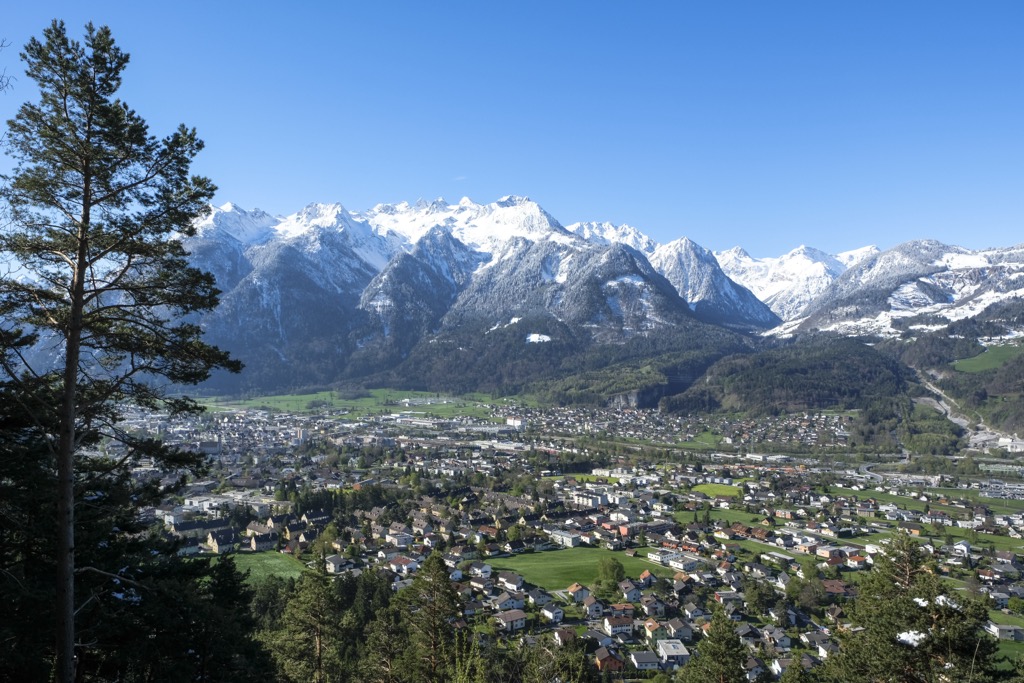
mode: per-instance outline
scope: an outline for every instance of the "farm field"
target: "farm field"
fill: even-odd
[[[470,395],[461,397],[445,396],[430,392],[400,391],[385,389],[371,389],[357,396],[333,391],[323,391],[314,393],[267,396],[248,399],[236,399],[217,397],[205,399],[203,403],[211,410],[228,410],[251,409],[299,413],[325,410],[336,411],[350,411],[352,420],[367,414],[409,412],[424,416],[445,418],[456,417],[473,417],[481,419],[491,419],[490,410],[483,404],[507,399],[493,399],[483,394]]]
[[[929,488],[926,492],[934,492],[954,497],[964,498],[973,502],[986,505],[995,513],[1000,514],[1013,514],[1024,512],[1024,500],[1002,499],[981,496],[979,491],[975,490],[952,489],[948,488]]]
[[[283,578],[298,578],[307,567],[299,560],[291,556],[277,552],[261,552],[257,553],[237,553],[232,556],[240,573],[249,572],[248,583],[254,585],[273,575]]]
[[[936,534],[930,525],[925,525],[920,539],[922,543],[931,538],[937,544],[944,544],[947,533],[954,542],[961,540],[968,540],[974,549],[991,548],[995,550],[1008,550],[1020,553],[1024,548],[1024,540],[1011,538],[1007,536],[979,533],[973,541],[969,530],[956,527],[944,527],[941,534]],[[881,531],[852,539],[858,544],[876,543],[890,537],[897,532],[894,525],[889,531]]]
[[[1000,368],[1007,362],[1024,352],[1024,346],[1013,344],[1004,344],[987,348],[982,354],[969,358],[956,361],[952,364],[957,371],[967,373],[977,373]]]
[[[1024,656],[1024,642],[1017,642],[1009,640],[999,640],[998,654],[1007,658],[996,667],[1007,671],[1013,668],[1013,663],[1019,658]]]
[[[740,497],[743,492],[741,487],[722,484],[716,484],[710,483],[708,484],[700,484],[693,487],[692,490],[703,493],[711,497],[721,496],[732,497]]]
[[[741,510],[720,509],[714,508],[709,511],[710,519],[715,520],[722,519],[730,524],[739,522],[749,526],[754,524],[762,519],[759,515]],[[681,524],[685,525],[693,522],[693,511],[675,511],[674,516],[675,520]],[[703,518],[703,511],[697,511],[698,520]]]
[[[585,585],[592,583],[598,575],[598,563],[603,557],[613,556],[623,564],[627,578],[638,578],[646,569],[657,575],[669,578],[675,573],[672,569],[655,564],[640,557],[630,557],[621,552],[611,551],[599,548],[577,547],[576,548],[530,553],[517,556],[496,558],[488,561],[494,570],[505,570],[514,571],[522,575],[526,581],[549,591],[564,590],[574,582],[579,582]]]
[[[701,450],[711,450],[719,447],[722,441],[722,437],[711,432],[706,431],[696,435],[692,441],[685,442],[679,445],[684,449]]]

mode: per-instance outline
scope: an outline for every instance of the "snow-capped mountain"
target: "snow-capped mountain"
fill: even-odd
[[[568,244],[547,240],[534,242],[518,238],[507,243],[489,264],[478,271],[464,293],[455,304],[445,320],[451,325],[474,319],[497,322],[517,318],[551,315],[560,322],[583,326],[592,330],[595,337],[624,339],[654,328],[681,324],[692,318],[686,303],[638,251],[622,245],[598,246],[579,241]]]
[[[589,242],[600,245],[623,244],[632,248],[650,257],[659,246],[656,242],[636,228],[625,224],[617,226],[608,222],[581,222],[565,226],[567,230],[578,235]]]
[[[974,315],[990,303],[1021,296],[1024,286],[1024,247],[976,252],[932,242],[913,242],[882,253],[871,247],[832,256],[804,246],[775,259],[754,259],[739,248],[715,255],[685,237],[660,246],[633,226],[594,222],[563,226],[534,201],[510,195],[487,205],[468,200],[383,204],[357,214],[336,203],[315,203],[282,218],[228,204],[211,210],[186,242],[194,264],[213,273],[223,293],[220,307],[202,320],[210,341],[232,351],[248,366],[243,383],[263,388],[324,384],[369,373],[394,372],[405,374],[454,362],[453,374],[472,365],[483,374],[491,364],[503,367],[517,379],[573,366],[572,357],[605,344],[677,352],[693,339],[739,349],[749,337],[717,336],[706,324],[747,331],[834,330],[845,333],[894,333],[893,319],[925,312],[951,319]],[[498,353],[487,350],[493,339],[505,345]],[[614,352],[600,351],[593,358],[615,357]],[[462,353],[457,363],[445,354]]]
[[[669,280],[694,311],[706,318],[726,325],[739,323],[743,325],[768,329],[778,324],[781,320],[748,289],[736,283],[725,274],[712,252],[686,238],[682,238],[657,248],[651,256],[651,264]]]
[[[844,272],[852,265],[877,253],[878,248],[871,246],[833,256],[808,246],[801,246],[786,254],[775,258],[753,258],[738,246],[715,255],[722,269],[729,277],[749,289],[777,315],[784,321],[799,319],[815,299],[819,296]]]
[[[415,244],[434,227],[441,227],[456,239],[474,250],[486,253],[492,252],[509,240],[518,237],[533,241],[550,239],[561,242],[572,241],[574,237],[535,202],[526,197],[506,196],[491,204],[478,204],[465,197],[458,204],[450,205],[441,197],[429,203],[421,201],[411,205],[405,202],[397,204],[380,204],[365,213],[354,214],[354,218],[365,220],[381,233],[398,235],[409,245]]]
[[[901,318],[928,316],[952,321],[977,315],[994,303],[1024,297],[1024,244],[1013,247],[974,251],[929,240],[919,240],[902,244],[892,249],[872,255],[851,267],[832,283],[807,310],[807,317],[798,325],[801,330],[830,330],[848,334],[898,334],[893,322]]]
[[[688,304],[638,250],[592,231],[571,232],[530,199],[509,196],[491,204],[477,204],[466,198],[453,205],[442,201],[379,205],[364,213],[350,213],[340,204],[311,204],[281,219],[229,205],[212,210],[186,244],[196,264],[214,273],[223,293],[221,306],[203,321],[212,342],[235,351],[250,368],[246,373],[251,383],[318,382],[385,369],[403,361],[416,347],[467,325],[483,331],[516,319],[549,320],[572,329],[575,343],[621,343],[635,336],[698,323]],[[609,233],[650,250],[654,243],[637,230],[623,228]],[[523,339],[543,337],[537,330],[524,330]]]
[[[231,203],[227,203],[219,207],[212,207],[207,215],[197,221],[195,225],[197,233],[201,236],[212,237],[216,236],[225,237],[229,236],[244,245],[259,243],[266,241],[275,235],[274,227],[282,221],[260,210],[247,211]]]

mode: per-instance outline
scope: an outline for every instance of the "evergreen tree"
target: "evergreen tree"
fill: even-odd
[[[316,572],[305,572],[297,582],[295,590],[289,599],[276,630],[264,633],[263,638],[285,679],[297,683],[324,683],[337,680],[341,674],[342,664],[340,649],[344,641],[345,635],[341,625],[342,607],[337,593],[327,575]]]
[[[984,605],[962,593],[953,594],[928,565],[925,554],[916,541],[907,536],[894,536],[870,573],[860,582],[857,600],[852,604],[852,618],[863,630],[840,636],[840,652],[826,661],[821,673],[824,680],[881,683],[964,681],[984,682],[995,679],[996,641],[981,631],[989,616]]]
[[[79,543],[77,581],[82,596],[88,596],[79,608],[77,677],[82,681],[232,681],[263,677],[269,663],[253,637],[254,623],[249,611],[250,594],[232,562],[182,561],[174,555],[175,546],[148,531],[138,516],[138,505],[155,505],[164,493],[157,485],[140,484],[125,471],[113,468],[109,459],[97,456],[86,459],[76,474],[76,498],[85,501],[76,517],[76,537]],[[0,384],[0,597],[4,605],[4,619],[0,619],[0,681],[19,682],[51,679],[54,655],[52,629],[55,607],[56,564],[52,549],[55,521],[52,501],[41,506],[38,493],[52,488],[55,477],[52,458],[31,418],[23,414],[21,403],[10,398],[11,386]]]
[[[814,683],[815,679],[811,673],[802,666],[797,657],[783,673],[779,679],[779,683]]]
[[[162,140],[150,135],[145,121],[116,97],[129,56],[116,46],[108,28],[87,26],[84,44],[69,39],[63,23],[56,21],[43,32],[43,40],[31,39],[23,52],[28,77],[39,86],[39,101],[23,104],[9,124],[5,144],[15,166],[0,193],[11,219],[0,231],[0,250],[16,258],[23,270],[0,276],[0,345],[4,348],[42,340],[61,351],[55,362],[50,355],[34,365],[27,354],[0,357],[9,380],[22,384],[17,395],[35,421],[56,468],[56,681],[70,683],[75,679],[75,615],[85,601],[76,601],[75,487],[82,446],[102,436],[128,442],[130,455],[119,466],[144,453],[169,468],[199,464],[146,440],[132,439],[116,427],[122,406],[128,401],[146,407],[166,406],[175,414],[199,409],[188,399],[166,400],[161,379],[179,385],[203,381],[214,367],[239,368],[226,354],[202,342],[200,327],[186,320],[187,314],[212,309],[218,302],[212,276],[188,266],[178,234],[193,234],[192,221],[204,211],[215,189],[207,179],[188,175],[190,163],[203,146],[194,131],[182,127]],[[52,389],[39,393],[37,380]]]
[[[709,630],[697,646],[696,655],[682,668],[677,676],[678,683],[746,683],[747,679],[743,666],[747,656],[745,649],[731,622],[721,609],[717,609],[713,616]]]
[[[462,616],[461,600],[449,578],[449,573],[439,553],[431,553],[416,574],[411,585],[399,592],[394,601],[405,616],[409,636],[409,667],[415,681],[439,683],[447,680],[454,662],[455,650],[454,646],[455,634],[454,622]]]
[[[404,662],[409,649],[409,634],[401,612],[397,607],[393,606],[379,613],[376,619],[371,622],[366,632],[366,645],[359,669],[361,678],[368,683],[404,683],[413,679]]]

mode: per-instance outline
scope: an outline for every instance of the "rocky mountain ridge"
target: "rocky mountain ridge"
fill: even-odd
[[[393,370],[414,358],[421,364],[454,339],[480,335],[513,326],[521,343],[536,347],[552,340],[568,345],[545,365],[552,374],[565,367],[570,351],[664,336],[681,350],[684,338],[714,336],[708,326],[751,338],[765,332],[783,336],[828,329],[843,334],[900,334],[898,319],[921,314],[956,319],[976,313],[990,303],[1019,297],[1024,291],[1024,247],[975,252],[934,242],[911,242],[883,252],[871,247],[831,256],[805,245],[777,259],[754,259],[738,247],[716,255],[684,237],[661,246],[632,226],[582,222],[565,227],[529,198],[509,196],[485,205],[469,200],[382,204],[362,213],[348,211],[340,204],[314,203],[284,218],[229,205],[213,208],[186,243],[195,264],[214,273],[223,292],[221,306],[202,321],[211,340],[237,353],[248,365],[253,384],[262,387],[323,383]]]

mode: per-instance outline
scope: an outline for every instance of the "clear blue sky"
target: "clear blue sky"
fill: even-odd
[[[1024,243],[1024,1],[921,0],[837,2],[550,2],[295,2],[172,2],[18,2],[4,8],[0,35],[13,45],[0,55],[9,75],[21,76],[20,47],[56,17],[78,38],[86,21],[110,25],[119,44],[133,56],[121,95],[162,136],[180,121],[196,127],[208,145],[196,167],[221,187],[216,200],[286,215],[313,201],[338,201],[351,210],[418,198],[490,202],[508,193],[532,197],[564,224],[587,219],[631,223],[663,243],[684,235],[716,251],[738,244],[756,256],[779,255],[803,243],[834,252],[874,243],[885,249],[907,239],[930,238],[974,248]],[[0,100],[2,120],[36,93],[22,76]]]

